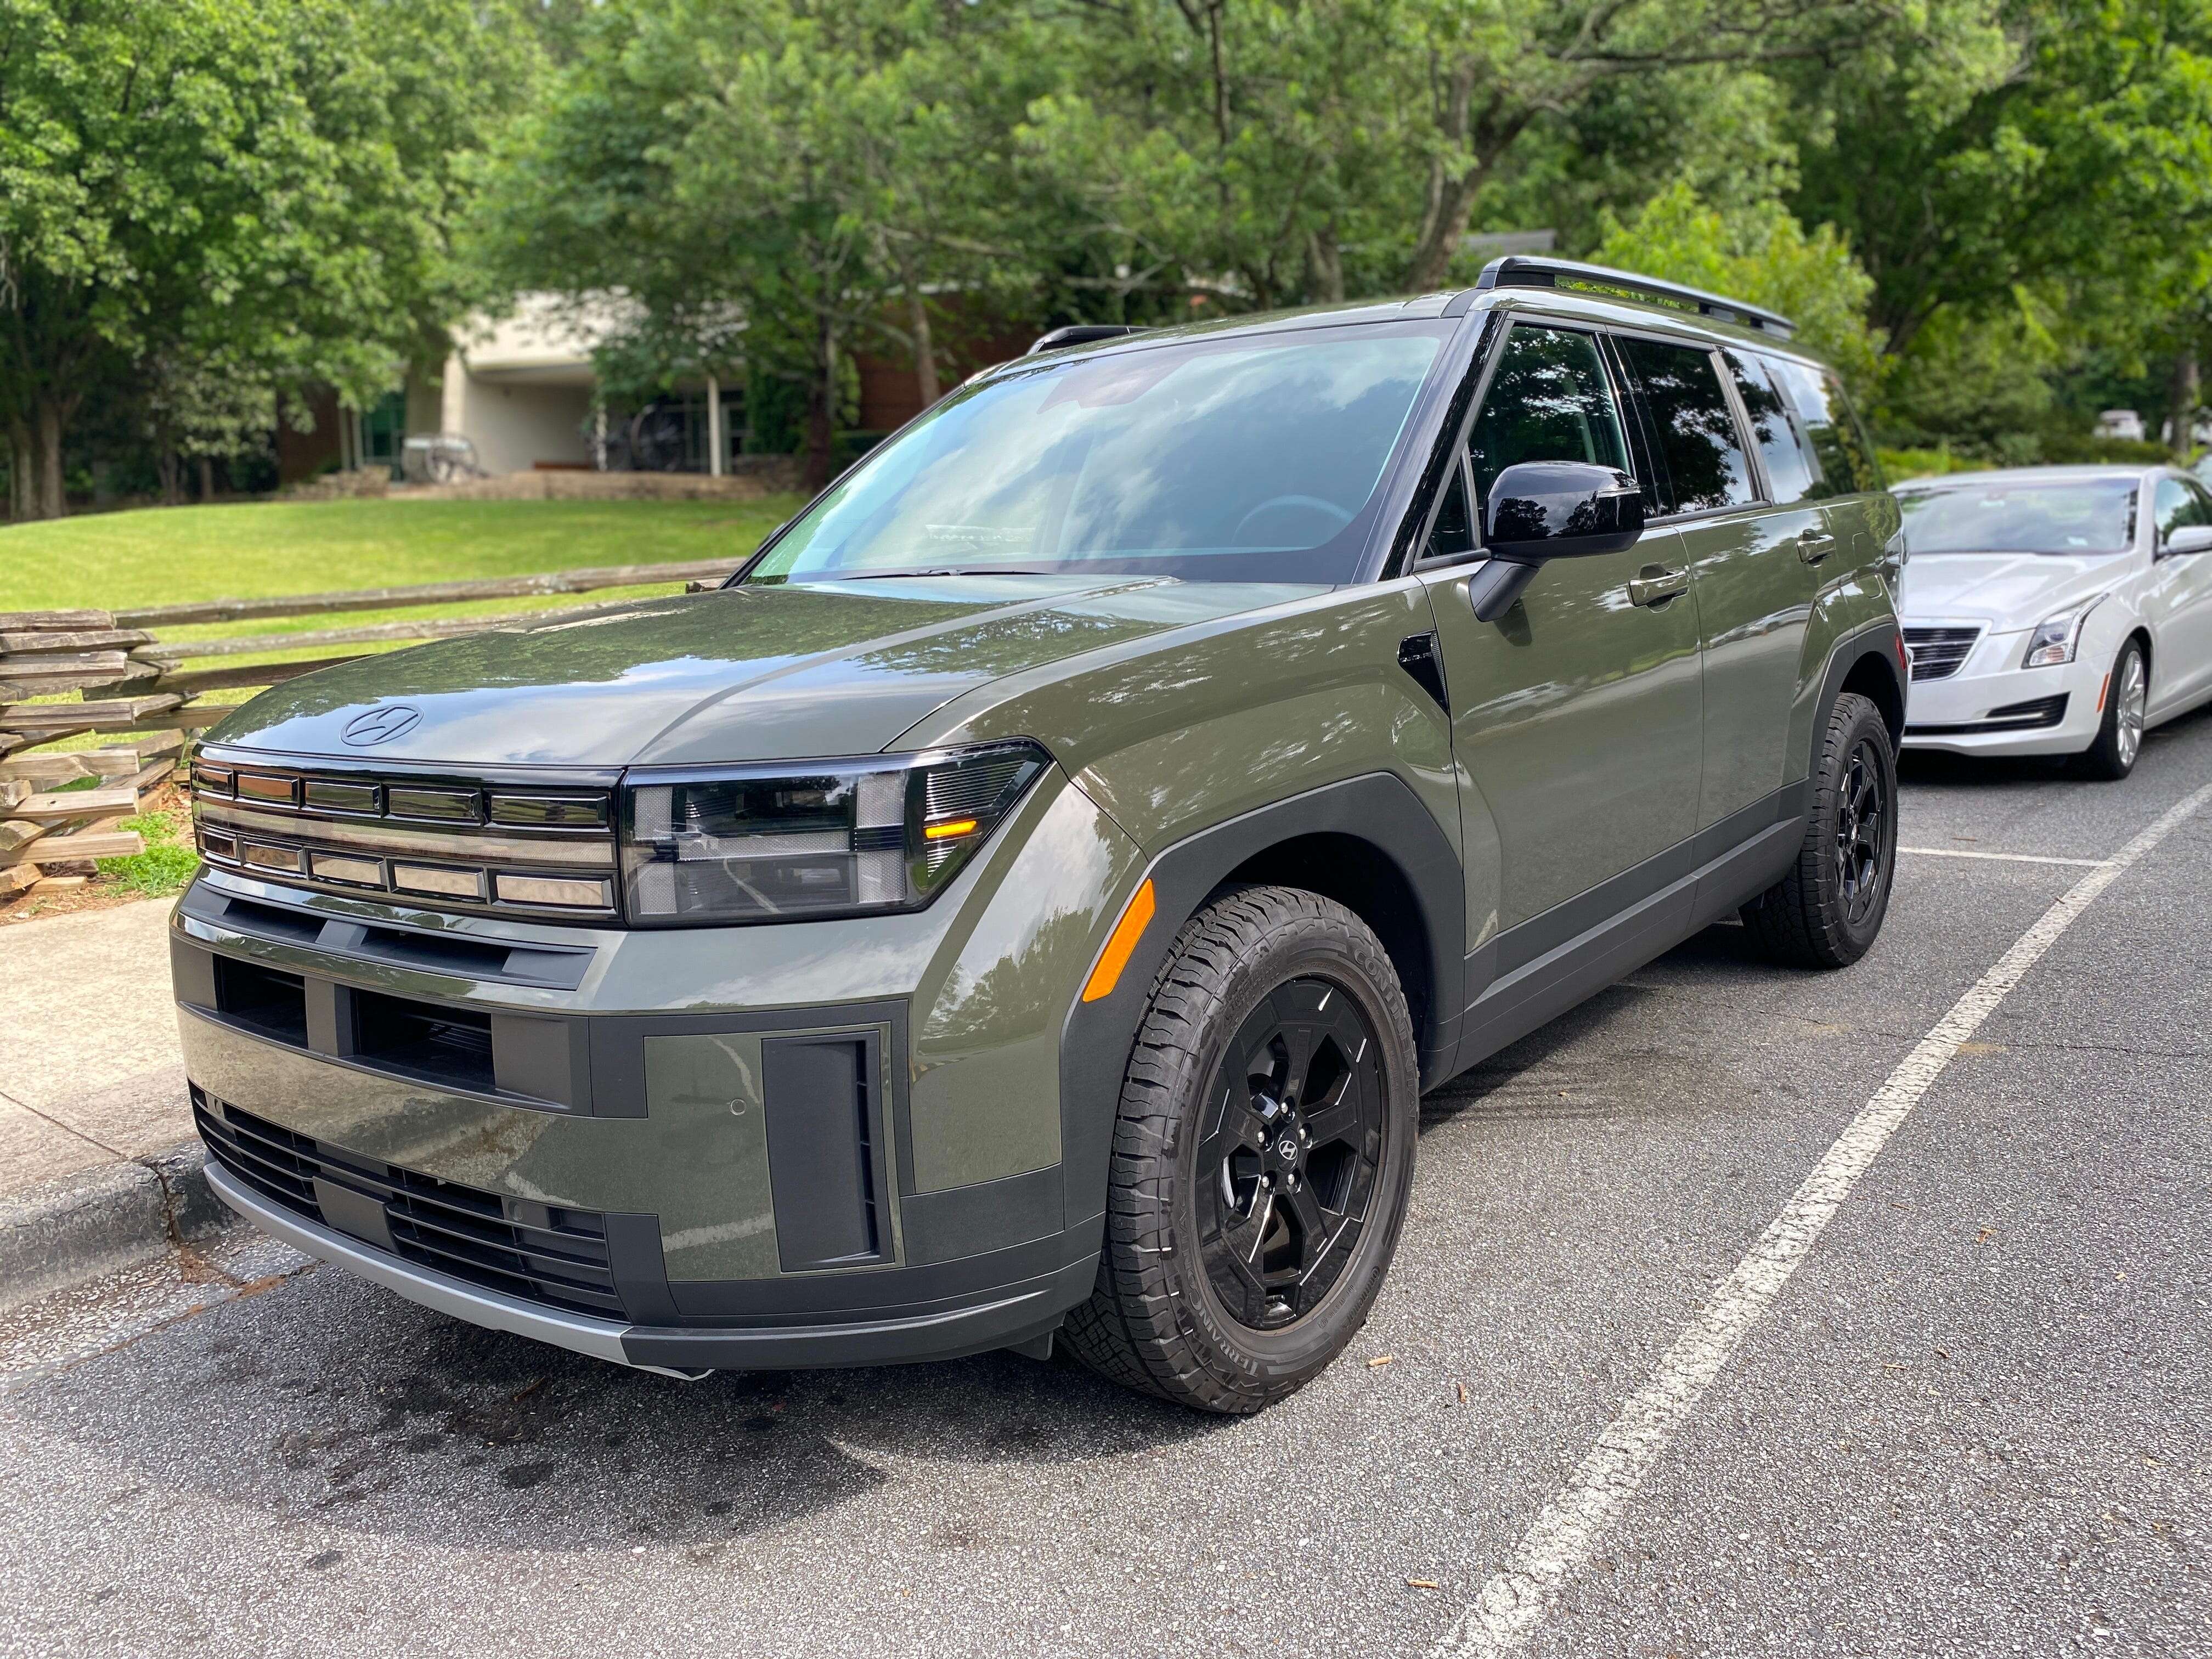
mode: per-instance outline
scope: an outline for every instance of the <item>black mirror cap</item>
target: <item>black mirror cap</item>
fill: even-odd
[[[1528,461],[1507,466],[1492,484],[1486,514],[1484,551],[1493,558],[1530,564],[1557,557],[1595,556],[1625,550],[1636,544],[1644,531],[1644,507],[1638,485],[1629,474],[1604,465],[1566,461]]]

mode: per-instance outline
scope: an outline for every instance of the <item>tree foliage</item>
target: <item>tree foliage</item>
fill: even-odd
[[[0,0],[0,417],[9,436],[17,516],[58,513],[64,434],[90,389],[128,388],[154,378],[156,363],[239,367],[283,389],[323,383],[364,402],[456,314],[470,289],[449,244],[486,128],[529,83],[531,50],[496,10],[456,0]]]

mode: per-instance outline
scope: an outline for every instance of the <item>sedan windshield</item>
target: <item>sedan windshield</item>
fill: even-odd
[[[2132,546],[2135,539],[2137,487],[2133,480],[2116,478],[2059,481],[1987,482],[1899,491],[1906,547],[1911,556],[1962,551],[2073,555],[2124,552]]]
[[[1450,324],[1424,323],[1200,340],[1065,361],[1043,357],[956,392],[838,483],[769,552],[750,581],[823,580],[899,574],[1010,571],[1172,575],[1183,580],[1340,583],[1351,580],[1369,527],[1369,506]]]

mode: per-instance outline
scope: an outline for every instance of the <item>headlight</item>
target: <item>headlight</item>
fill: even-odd
[[[2021,666],[2027,668],[2063,665],[2075,659],[2082,628],[2087,617],[2106,596],[2101,594],[2045,620],[2032,632]]]
[[[781,763],[665,772],[634,769],[624,780],[621,855],[629,919],[641,925],[709,925],[793,920],[921,908],[963,866],[1049,761],[1036,744],[1015,740],[956,750],[816,763]]]

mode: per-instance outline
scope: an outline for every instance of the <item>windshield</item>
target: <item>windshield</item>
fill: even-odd
[[[1911,556],[1952,552],[1990,552],[2072,555],[2125,552],[2134,544],[2137,487],[2132,479],[2112,478],[2014,483],[1992,482],[1899,492],[1907,550]]]
[[[901,573],[1010,570],[1169,575],[1186,580],[1338,583],[1352,580],[1368,526],[1365,512],[1450,324],[1416,324],[1199,341],[1069,361],[1038,360],[957,392],[837,483],[768,554],[749,580],[819,580]]]

